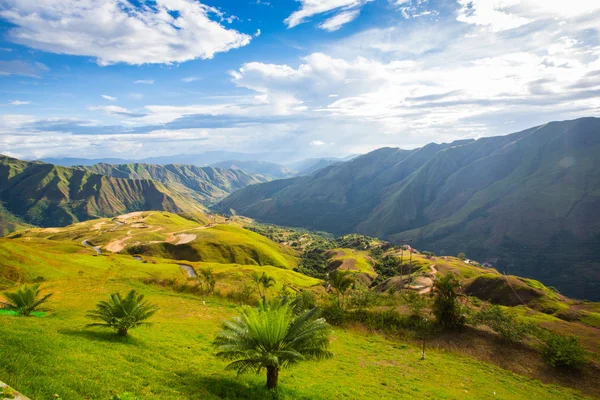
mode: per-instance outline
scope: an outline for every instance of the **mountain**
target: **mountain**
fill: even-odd
[[[144,163],[147,164],[158,164],[162,165],[173,164],[183,164],[201,166],[205,166],[230,160],[247,161],[261,160],[266,162],[279,163],[286,162],[294,154],[273,152],[267,153],[245,153],[226,151],[210,151],[196,154],[181,154],[177,155],[153,157],[137,159],[103,158],[97,159],[75,158],[66,157],[62,158],[45,158],[38,160],[44,162],[64,166],[70,166],[83,165],[88,166],[100,163],[113,164]]]
[[[163,210],[173,212],[198,212],[204,209],[201,203],[180,193],[169,191],[162,183],[146,179],[127,179],[111,177],[80,169],[63,167],[37,162],[27,162],[0,155],[0,199],[7,212],[27,223],[42,226],[62,226],[79,221],[103,216],[108,217],[138,210]]]
[[[80,166],[74,167],[94,173],[118,178],[139,179],[148,179],[162,183],[167,189],[205,205],[211,204],[223,198],[234,191],[253,184],[269,181],[271,179],[257,175],[252,175],[240,170],[209,167],[199,167],[192,165],[181,165],[129,164],[116,165],[103,163],[90,166]]]
[[[297,171],[279,164],[262,161],[250,161],[228,160],[212,164],[213,167],[228,168],[228,169],[241,170],[250,174],[257,174],[271,177],[277,179],[288,178],[297,174]]]
[[[338,158],[308,158],[287,165],[290,166],[289,167],[299,172],[296,174],[299,176],[304,175],[308,175],[318,170],[333,164],[336,163],[342,162],[345,160]]]
[[[1,204],[0,207],[0,237],[7,235],[18,230],[23,229],[30,227],[30,226],[4,208]]]
[[[358,232],[394,241],[411,240],[417,247],[443,254],[467,253],[469,257],[490,261],[502,271],[534,277],[556,287],[570,296],[600,299],[600,198],[600,119],[584,118],[572,121],[554,122],[505,136],[459,141],[447,144],[431,144],[415,150],[383,148],[341,164],[332,165],[308,176],[252,186],[232,194],[220,203],[221,210],[230,210],[262,221],[339,233]]]

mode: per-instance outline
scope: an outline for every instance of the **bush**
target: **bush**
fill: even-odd
[[[426,297],[419,294],[413,291],[409,291],[402,296],[409,306],[411,314],[411,317],[416,318],[423,319],[423,309],[427,306],[428,302]]]
[[[549,333],[542,348],[542,353],[545,360],[553,367],[570,369],[575,370],[579,370],[583,368],[587,362],[585,349],[582,347],[578,338],[574,336],[564,336],[553,333]]]
[[[485,306],[478,312],[473,315],[471,323],[474,325],[484,325],[489,327],[495,332],[499,334],[505,340],[517,342],[523,340],[530,331],[530,326],[519,321],[513,313],[507,313],[500,307],[496,305]]]
[[[29,316],[35,311],[52,296],[52,293],[40,296],[39,284],[36,284],[31,286],[25,286],[15,292],[5,292],[4,295],[8,301],[6,302],[0,302],[0,305],[9,310],[15,311],[18,315],[25,316]]]
[[[460,288],[460,284],[457,278],[450,271],[443,277],[435,280],[434,285],[434,290],[436,295],[433,304],[432,310],[439,324],[444,328],[453,329],[461,328],[466,323],[466,309],[461,302],[461,299],[465,297],[463,294],[459,293]]]
[[[458,254],[457,257],[458,258],[462,260],[465,260],[466,258],[466,254],[463,252],[462,252]]]
[[[364,309],[368,308],[373,305],[377,299],[378,295],[375,293],[366,289],[358,289],[352,291],[350,295],[350,306],[359,309]]]

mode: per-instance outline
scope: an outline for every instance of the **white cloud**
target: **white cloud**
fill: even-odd
[[[41,63],[37,62],[30,63],[28,62],[17,60],[0,60],[0,76],[7,75],[17,75],[36,78],[40,78],[42,74],[49,71],[49,68],[45,65]]]
[[[130,97],[137,100],[142,100],[140,99],[144,98],[144,95],[139,93],[130,93],[129,96]]]
[[[145,80],[137,80],[132,83],[137,84],[144,84],[149,85],[154,84],[154,82],[156,81],[147,79]]]
[[[117,97],[115,97],[107,95],[101,95],[101,97],[107,100],[112,101],[116,101],[117,99]]]
[[[326,30],[330,32],[338,30],[344,25],[351,22],[359,16],[361,10],[352,10],[348,11],[342,12],[328,19],[319,25],[320,28]]]
[[[457,20],[471,24],[485,26],[495,32],[517,28],[530,23],[536,20],[558,18],[574,18],[587,16],[600,9],[600,2],[587,0],[462,0],[457,0],[461,7],[457,13]]]
[[[89,110],[94,111],[102,111],[106,114],[110,116],[122,118],[141,118],[147,114],[134,112],[127,109],[123,107],[111,105],[112,106],[95,106],[89,107]]]
[[[12,105],[27,105],[32,103],[30,101],[26,101],[14,100],[9,103]]]
[[[47,0],[34,2],[27,0],[5,0],[0,11],[0,17],[17,26],[8,30],[7,37],[14,42],[48,52],[95,57],[101,66],[115,63],[142,64],[183,62],[195,59],[211,59],[215,54],[247,45],[252,36],[225,27],[210,17],[216,17],[222,20],[229,18],[218,10],[193,0],[157,0],[151,4],[141,3],[125,0]]]
[[[326,144],[325,142],[318,140],[314,140],[310,142],[310,146],[322,146]]]
[[[188,83],[200,80],[200,78],[195,76],[189,76],[191,77],[187,77],[180,79],[184,82]]]
[[[328,13],[334,11],[345,11],[360,8],[372,0],[300,0],[301,8],[293,13],[284,21],[289,28],[294,27],[304,22],[309,18],[316,15]]]

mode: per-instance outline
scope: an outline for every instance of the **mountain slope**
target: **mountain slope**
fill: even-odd
[[[337,233],[358,232],[395,241],[410,239],[419,247],[445,255],[463,251],[475,258],[491,261],[503,270],[540,279],[575,297],[598,298],[600,291],[600,215],[600,169],[600,119],[586,118],[573,121],[555,122],[506,136],[460,141],[449,144],[432,144],[416,150],[380,149],[342,164],[330,166],[312,175],[298,178],[274,192],[272,184],[258,185],[233,194],[221,202],[221,208],[273,223],[304,227]]]
[[[175,212],[199,212],[204,208],[199,202],[175,192],[171,192],[158,182],[145,179],[126,179],[110,177],[79,169],[67,168],[36,162],[27,162],[0,155],[0,198],[7,211],[28,223],[41,226],[49,226],[66,225],[79,221],[102,216],[107,217],[125,213],[129,211],[154,209]]]
[[[181,194],[205,205],[211,204],[237,190],[253,184],[264,182],[270,179],[261,176],[251,175],[239,170],[209,167],[199,167],[192,165],[184,165],[126,164],[115,165],[102,163],[90,166],[80,166],[76,167],[90,172],[118,178],[141,179],[149,179],[160,182],[168,189]]]

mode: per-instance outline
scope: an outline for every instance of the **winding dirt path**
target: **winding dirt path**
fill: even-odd
[[[190,278],[194,278],[198,276],[196,272],[192,266],[187,264],[178,264],[181,268],[185,270]]]
[[[94,246],[88,242],[87,238],[86,240],[81,241],[81,244],[87,247],[94,249],[97,255],[98,255],[102,254],[101,250],[99,246]]]

